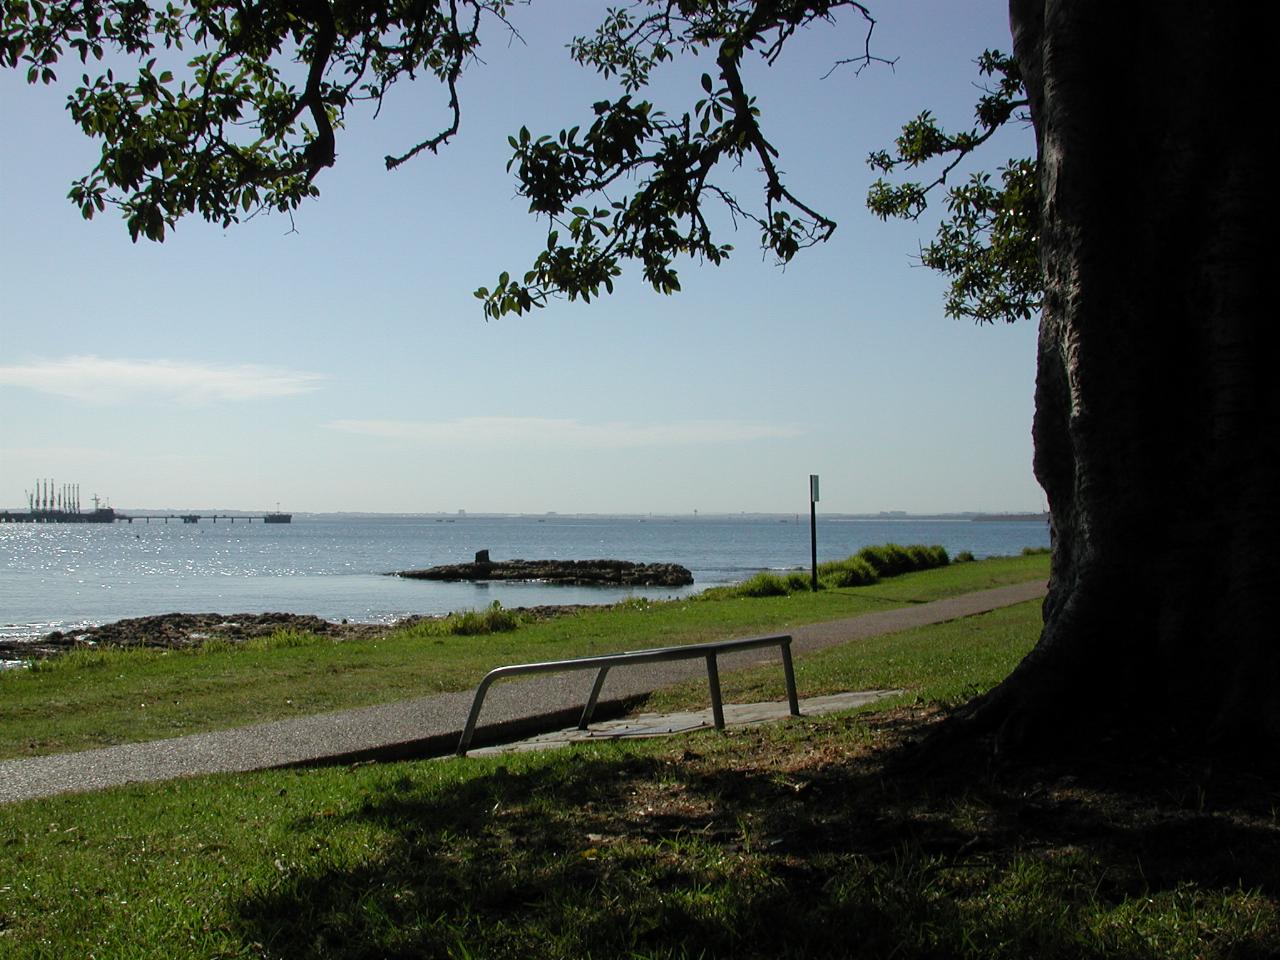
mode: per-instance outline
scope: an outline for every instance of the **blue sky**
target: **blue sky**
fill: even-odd
[[[980,328],[942,315],[942,281],[912,261],[929,225],[882,224],[864,209],[868,151],[888,145],[902,122],[927,107],[957,127],[971,119],[978,52],[1009,46],[1005,4],[914,0],[882,6],[875,46],[898,65],[822,76],[860,43],[859,24],[811,30],[774,70],[752,69],[766,125],[794,191],[840,222],[834,238],[781,270],[759,254],[753,230],[731,238],[738,251],[726,267],[683,266],[681,295],[661,297],[630,272],[613,297],[486,323],[471,292],[505,269],[522,273],[545,240],[545,225],[529,217],[506,170],[508,136],[522,125],[547,133],[583,121],[591,102],[614,91],[569,60],[562,45],[606,5],[588,0],[542,0],[517,15],[525,46],[497,37],[464,81],[462,134],[446,149],[387,174],[381,157],[418,141],[442,115],[443,96],[429,84],[397,89],[376,122],[363,115],[340,137],[338,165],[320,179],[321,196],[290,219],[273,215],[225,230],[189,219],[162,245],[134,243],[111,212],[87,224],[64,197],[70,181],[92,167],[97,149],[73,127],[63,108],[66,88],[28,88],[19,75],[0,74],[0,383],[0,505],[19,506],[38,476],[74,483],[121,506],[412,512],[794,512],[807,508],[807,475],[821,474],[824,511],[1039,510],[1045,503],[1030,471],[1035,324]],[[653,95],[674,109],[700,95],[697,62],[670,70]],[[984,158],[991,167],[1031,148],[1029,130],[1007,134]]]

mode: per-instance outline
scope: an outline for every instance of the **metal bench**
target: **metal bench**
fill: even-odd
[[[598,673],[577,728],[586,729],[594,712],[604,681],[612,668],[634,664],[705,658],[715,728],[723,730],[724,720],[717,662],[717,655],[756,648],[776,646],[780,649],[790,711],[793,716],[800,715],[790,648],[791,635],[778,635],[657,648],[581,658],[504,666],[490,671],[482,680],[477,688],[471,709],[457,748],[457,755],[464,756],[469,749],[487,690],[495,681],[507,677],[525,674],[567,672],[599,668]]]

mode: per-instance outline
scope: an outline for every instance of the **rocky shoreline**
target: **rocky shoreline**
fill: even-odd
[[[0,640],[0,661],[43,659],[78,649],[113,648],[189,649],[213,639],[235,643],[285,630],[294,630],[342,640],[370,639],[422,620],[445,618],[415,615],[389,624],[334,622],[316,616],[274,612],[256,614],[174,613],[125,619],[85,629],[52,632],[34,640]],[[449,581],[518,580],[570,585],[673,587],[693,584],[692,572],[679,564],[661,563],[646,564],[615,560],[526,560],[490,561],[487,549],[477,552],[474,562],[395,572],[389,575],[417,579]],[[592,605],[572,604],[514,608],[514,612],[528,619],[547,619],[578,611]]]
[[[99,647],[114,648],[142,647],[168,649],[193,648],[212,638],[238,642],[287,629],[292,629],[341,638],[355,639],[373,635],[388,628],[375,624],[339,624],[314,616],[283,613],[241,614],[225,615],[213,613],[170,613],[126,619],[93,627],[71,631],[54,631],[33,641],[0,641],[0,659],[42,659],[76,649]]]
[[[193,648],[213,639],[235,643],[289,629],[330,637],[338,641],[372,639],[420,621],[445,619],[445,615],[437,616],[414,615],[389,624],[336,622],[311,615],[269,612],[259,614],[173,613],[124,619],[103,625],[70,631],[54,631],[35,640],[0,641],[0,661],[41,660],[77,649],[116,649],[139,648],[182,650]],[[588,605],[542,605],[512,609],[520,616],[534,620],[543,620],[574,613]]]
[[[693,583],[692,573],[681,565],[670,563],[639,563],[617,560],[522,560],[490,561],[486,551],[481,551],[472,563],[450,564],[415,570],[398,571],[391,575],[407,578],[444,581],[536,581],[542,583],[581,586],[644,586],[671,587],[686,586]]]

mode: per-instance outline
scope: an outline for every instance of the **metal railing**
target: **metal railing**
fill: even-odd
[[[507,677],[525,674],[566,672],[600,668],[578,724],[578,729],[586,729],[594,712],[605,679],[612,668],[632,664],[661,662],[705,658],[715,728],[721,730],[725,727],[717,661],[719,654],[777,645],[780,650],[790,711],[793,716],[800,715],[790,648],[791,635],[778,635],[658,648],[581,658],[504,666],[490,671],[482,680],[477,688],[471,709],[457,748],[457,755],[464,756],[469,749],[487,690],[495,681]]]

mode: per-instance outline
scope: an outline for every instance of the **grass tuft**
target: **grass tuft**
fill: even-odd
[[[872,585],[885,578],[947,566],[950,561],[945,548],[937,546],[887,544],[880,546],[870,546],[845,559],[825,562],[818,566],[819,588],[830,590]],[[767,571],[763,571],[736,585],[708,589],[699,596],[703,600],[722,600],[738,597],[751,598],[778,597],[811,590],[811,576],[801,571],[793,571],[783,576]]]
[[[98,671],[108,666],[111,660],[111,654],[107,651],[96,649],[77,648],[68,651],[56,657],[29,661],[28,672],[35,674],[44,674],[62,671]]]
[[[867,586],[878,582],[879,576],[875,568],[863,558],[855,555],[842,560],[829,562],[819,565],[818,571],[821,585],[828,589],[834,589]]]
[[[499,601],[494,601],[485,611],[469,611],[451,614],[440,623],[444,634],[455,636],[473,636],[514,631],[520,626],[520,618],[513,612],[503,608]]]
[[[243,642],[243,648],[251,650],[261,650],[292,649],[304,647],[309,647],[332,642],[330,639],[310,632],[287,628],[276,631],[269,635],[249,638]]]
[[[737,586],[736,591],[737,596],[755,598],[785,596],[793,591],[787,579],[771,572],[761,571]]]

